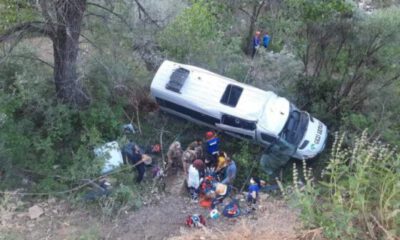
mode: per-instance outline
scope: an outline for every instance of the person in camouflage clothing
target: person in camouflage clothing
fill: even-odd
[[[166,169],[166,171],[172,167],[176,167],[180,165],[182,160],[182,155],[183,153],[180,142],[176,141],[174,141],[169,147],[167,154],[167,161],[165,171]]]

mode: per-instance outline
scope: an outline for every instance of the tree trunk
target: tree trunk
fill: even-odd
[[[264,5],[266,1],[267,0],[259,1],[253,0],[252,3],[252,10],[251,14],[249,14],[245,11],[244,10],[242,11],[246,12],[250,19],[250,21],[249,30],[247,35],[244,39],[243,49],[244,51],[247,55],[251,55],[253,51],[253,37],[256,29],[256,25],[260,12]]]
[[[90,100],[85,91],[77,73],[77,65],[79,46],[79,39],[82,21],[86,6],[86,0],[58,0],[56,3],[56,9],[57,22],[55,25],[55,33],[52,37],[54,53],[54,78],[57,95],[57,97],[60,101],[80,106],[84,106],[88,104]]]
[[[246,38],[245,39],[246,43],[245,44],[245,53],[250,56],[252,55],[253,49],[253,38],[255,31],[256,20],[257,9],[257,5],[255,4],[254,3],[252,11],[252,15],[250,18],[250,24],[248,33]]]

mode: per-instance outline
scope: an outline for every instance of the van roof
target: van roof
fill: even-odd
[[[151,85],[152,91],[156,91],[168,99],[172,98],[182,104],[187,104],[191,106],[202,106],[203,110],[212,114],[216,117],[220,117],[221,112],[251,121],[257,121],[263,112],[266,102],[271,98],[275,98],[278,96],[274,93],[269,91],[264,91],[249,85],[244,84],[234,80],[194,66],[176,63],[166,60],[160,67],[155,76]],[[229,84],[243,89],[235,107],[221,103],[221,100]],[[172,74],[175,74],[176,70],[185,73],[181,68],[188,70],[187,78],[180,77],[177,81],[170,79]],[[174,90],[166,86],[173,86]],[[216,105],[217,109],[211,107]]]

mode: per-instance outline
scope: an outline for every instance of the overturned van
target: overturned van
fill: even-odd
[[[286,99],[278,96],[270,91],[265,91],[254,87],[194,66],[181,64],[170,61],[164,61],[153,78],[151,85],[151,93],[162,110],[194,122],[208,126],[215,129],[223,131],[235,137],[251,140],[271,149],[299,159],[306,159],[314,157],[324,149],[327,136],[327,128],[324,124],[307,113],[298,109]]]

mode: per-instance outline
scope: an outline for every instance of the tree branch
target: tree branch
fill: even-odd
[[[22,38],[26,37],[25,35],[31,34],[36,36],[39,35],[39,36],[52,37],[52,33],[50,29],[42,22],[41,22],[35,21],[37,22],[26,22],[19,24],[16,25],[7,30],[2,34],[0,36],[0,43],[12,40],[16,38]]]
[[[43,0],[39,0],[40,9],[43,17],[45,20],[50,29],[55,33],[54,22],[52,18],[49,13],[48,8],[47,2],[49,1]]]
[[[112,10],[105,7],[99,4],[91,2],[87,2],[87,5],[91,5],[97,7],[110,13],[115,16],[119,19],[128,27],[130,31],[133,31],[133,29],[128,22],[127,22],[125,17],[117,13]]]
[[[140,2],[138,0],[134,0],[138,7],[145,15],[151,22],[159,28],[161,28],[161,26],[153,19],[151,17]]]

